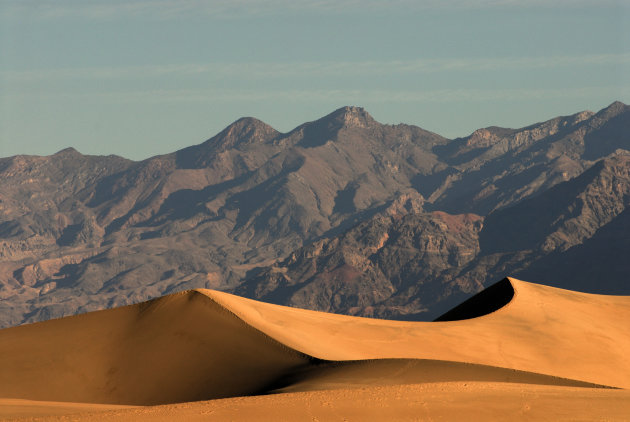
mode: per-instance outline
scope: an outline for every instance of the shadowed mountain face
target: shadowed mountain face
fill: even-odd
[[[450,306],[464,294],[476,291],[481,286],[459,283],[454,278],[479,252],[478,234],[484,220],[475,214],[451,215],[440,212],[381,215],[360,224],[336,237],[319,240],[291,254],[288,258],[269,267],[251,271],[246,282],[234,290],[236,294],[291,306],[357,315],[402,319],[433,318],[436,309]]]
[[[0,327],[146,300],[176,290],[202,287],[220,289],[278,303],[344,313],[408,319],[431,319],[482,287],[511,274],[568,287],[559,268],[586,266],[585,260],[571,261],[614,244],[608,256],[628,246],[623,233],[629,187],[630,107],[615,103],[598,113],[584,112],[518,129],[489,128],[477,130],[469,137],[450,140],[413,126],[379,124],[362,108],[344,107],[316,121],[304,124],[288,133],[280,133],[257,119],[242,118],[205,143],[136,163],[116,156],[92,157],[68,149],[48,157],[20,156],[0,159]],[[626,292],[627,283],[616,281],[625,264],[620,260],[600,272],[575,270],[582,290]],[[612,276],[594,283],[586,278],[606,273]]]
[[[293,306],[344,313],[389,318],[430,320],[445,312],[466,297],[505,275],[510,274],[558,287],[594,293],[628,295],[630,288],[626,275],[630,272],[630,265],[625,257],[630,251],[629,233],[630,227],[630,152],[620,151],[595,164],[579,176],[511,206],[497,210],[484,218],[473,214],[453,215],[440,212],[408,214],[401,218],[376,218],[356,226],[340,236],[314,243],[295,252],[287,259],[269,267],[251,272],[246,282],[233,291],[238,294]]]

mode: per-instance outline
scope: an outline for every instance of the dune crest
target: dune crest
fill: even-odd
[[[456,321],[477,318],[500,310],[509,304],[513,299],[515,295],[515,290],[511,280],[507,278],[491,286],[435,319],[436,322],[443,321]]]
[[[372,386],[461,381],[476,381],[584,387],[604,386],[630,389],[630,332],[621,321],[630,321],[630,297],[590,295],[543,286],[508,278],[452,310],[442,322],[400,322],[337,315],[267,304],[212,290],[197,290],[174,294],[140,304],[0,330],[0,398],[135,405],[161,404],[252,395],[273,391],[291,392]]]
[[[485,290],[453,310],[469,319],[438,322],[409,322],[380,320],[323,313],[267,304],[211,290],[199,290],[236,314],[245,322],[295,350],[320,359],[329,360],[352,360],[394,358],[443,360],[501,367],[622,388],[630,388],[630,363],[625,357],[630,351],[630,331],[617,321],[630,321],[630,297],[586,294],[526,282],[511,278],[507,278],[486,290],[498,288],[498,292],[488,294]],[[488,298],[498,299],[501,307],[486,303]],[[482,308],[486,313],[478,311],[477,307]]]
[[[194,291],[186,291],[139,304],[12,328],[0,331],[0,397],[39,400],[146,405],[248,395],[263,392],[281,375],[308,363],[310,358],[277,342],[251,327],[206,296]]]

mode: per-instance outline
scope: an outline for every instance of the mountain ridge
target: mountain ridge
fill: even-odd
[[[508,273],[517,273],[588,242],[607,224],[625,216],[624,150],[630,150],[630,107],[617,102],[596,113],[581,112],[516,129],[490,127],[473,132],[470,136],[451,140],[413,125],[381,125],[360,107],[343,107],[283,134],[256,118],[241,118],[204,143],[136,162],[115,156],[87,156],[68,148],[48,157],[18,156],[0,159],[0,305],[3,315],[0,327],[135,302],[182,289],[200,287],[247,292],[268,291],[274,280],[259,278],[297,251],[319,242],[341,245],[353,252],[322,264],[329,281],[303,284],[303,299],[292,304],[355,314],[423,319]],[[491,247],[478,243],[499,227],[497,215],[585,175],[590,171],[601,175],[597,180],[612,182],[578,185],[572,208],[581,201],[608,197],[605,208],[568,224],[565,228],[527,228],[532,233],[540,232],[548,246],[512,251],[494,251],[502,241],[494,234]],[[369,226],[381,227],[390,237],[379,251],[363,257],[372,241],[365,237],[348,244],[351,234]],[[354,265],[338,269],[332,263],[359,259],[367,272],[353,282],[343,283],[344,274],[353,279]],[[436,251],[427,262],[423,256],[427,244]],[[398,264],[413,258],[419,261],[408,269]],[[613,182],[624,192],[606,194]],[[578,237],[573,236],[584,223],[590,228]],[[391,257],[375,262],[385,249]],[[288,290],[282,293],[275,287],[279,297],[292,297]],[[425,235],[444,242],[434,246]],[[293,265],[300,274],[310,273]]]

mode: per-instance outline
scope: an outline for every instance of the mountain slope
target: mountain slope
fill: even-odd
[[[612,259],[630,253],[627,242],[627,212],[630,196],[630,153],[624,150],[598,162],[580,176],[512,207],[495,212],[487,217],[479,239],[481,251],[477,263],[477,268],[471,268],[470,273],[481,272],[495,276],[505,271],[564,288],[578,288],[582,291],[615,294],[627,294],[629,286],[620,275],[627,271],[626,259]]]
[[[359,224],[341,235],[331,238],[319,240],[292,253],[288,258],[271,266],[251,271],[243,284],[232,291],[236,294],[264,301],[329,312],[382,317],[431,319],[451,306],[462,294],[477,291],[481,285],[460,285],[453,279],[479,252],[478,234],[484,219],[472,214],[452,216],[441,212],[381,215]]]
[[[89,157],[69,149],[49,157],[20,156],[0,159],[0,326],[8,326],[141,301],[171,292],[202,287],[233,291],[282,303],[355,314],[408,318],[431,318],[464,297],[509,273],[519,274],[546,256],[560,256],[587,242],[625,210],[624,150],[630,150],[630,108],[617,102],[597,113],[583,112],[518,129],[487,128],[453,141],[411,125],[381,125],[360,107],[344,107],[284,134],[253,118],[241,118],[205,143],[136,163],[119,157]],[[376,246],[370,237],[356,234],[370,225],[391,237],[375,255],[364,255]],[[328,245],[317,266],[312,258],[289,261],[315,245]],[[292,281],[280,282],[276,275],[285,270]],[[521,223],[510,225],[513,211]],[[538,211],[529,213],[520,203]]]
[[[596,161],[614,153],[618,148],[626,149],[630,148],[630,108],[618,101],[597,113],[583,112],[570,116],[557,118],[517,130],[492,127],[476,131],[468,137],[454,140],[444,146],[438,146],[434,149],[440,159],[450,165],[443,172],[437,190],[427,196],[436,208],[448,212],[470,212],[485,215],[494,210],[514,204],[534,194],[542,192],[559,183],[577,176]]]
[[[597,163],[576,178],[558,184],[544,192],[510,207],[500,209],[483,218],[472,214],[452,215],[441,212],[408,214],[396,217],[378,217],[360,224],[341,235],[316,242],[293,253],[285,260],[249,273],[245,282],[233,290],[236,294],[280,304],[356,315],[428,320],[438,316],[464,297],[482,289],[485,285],[510,273],[559,287],[597,293],[630,294],[630,286],[623,276],[629,269],[623,257],[630,253],[628,238],[628,207],[630,195],[630,152],[621,150]]]
[[[260,121],[251,118],[241,119],[207,142],[169,155],[154,157],[138,163],[126,162],[114,171],[89,179],[81,189],[84,194],[71,197],[74,205],[61,208],[46,221],[40,215],[41,202],[28,203],[20,215],[6,215],[1,224],[4,250],[35,250],[33,235],[19,231],[22,226],[33,227],[33,221],[46,227],[36,242],[45,244],[37,252],[5,262],[0,267],[3,326],[135,302],[176,290],[194,287],[226,288],[237,284],[245,271],[257,263],[278,259],[304,243],[331,232],[342,230],[394,203],[402,196],[420,206],[424,199],[412,189],[410,179],[417,171],[429,171],[435,160],[431,147],[447,140],[421,129],[403,125],[392,127],[378,124],[361,108],[345,107],[315,122],[305,124],[286,134],[280,134]],[[16,183],[16,172],[4,172],[3,179],[8,186]],[[52,219],[67,221],[63,231],[50,229]],[[47,171],[39,170],[36,185],[49,177]],[[41,158],[59,166],[59,157]],[[74,216],[74,209],[80,209],[82,214]],[[78,161],[84,157],[75,152]]]

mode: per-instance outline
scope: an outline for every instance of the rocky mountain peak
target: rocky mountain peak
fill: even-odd
[[[349,106],[345,106],[335,111],[328,116],[326,116],[343,127],[353,127],[364,128],[376,123],[376,122],[368,112],[363,107]]]
[[[218,140],[219,145],[227,149],[243,143],[248,144],[265,143],[277,136],[279,132],[269,125],[255,118],[249,117],[245,117],[239,119],[230,125],[217,135],[207,142],[213,143]]]
[[[317,120],[303,124],[294,129],[289,135],[298,139],[298,145],[305,147],[315,147],[323,145],[329,140],[338,140],[340,132],[346,129],[364,129],[379,126],[380,124],[374,120],[370,114],[363,108],[354,106],[345,106]]]
[[[255,118],[249,117],[244,117],[235,121],[218,134],[204,142],[178,151],[172,154],[175,158],[178,168],[183,169],[203,168],[217,158],[217,154],[227,152],[231,150],[245,151],[248,150],[252,151],[258,149],[258,146],[270,143],[281,134],[269,125]]]
[[[592,117],[595,113],[591,111],[583,111],[578,113],[577,113],[569,117],[570,123],[574,125],[586,120]]]
[[[608,119],[612,118],[622,113],[627,112],[630,107],[623,103],[619,101],[615,101],[607,107],[598,112],[596,115],[601,118]]]
[[[623,109],[627,107],[627,105],[620,101],[615,101],[609,105],[606,109]]]
[[[74,148],[73,147],[70,147],[63,149],[53,155],[59,157],[64,156],[81,156],[82,154]]]
[[[491,130],[493,128],[484,128],[476,130],[470,135],[466,141],[466,146],[479,148],[488,147],[490,146],[501,138],[500,136],[496,134]]]

